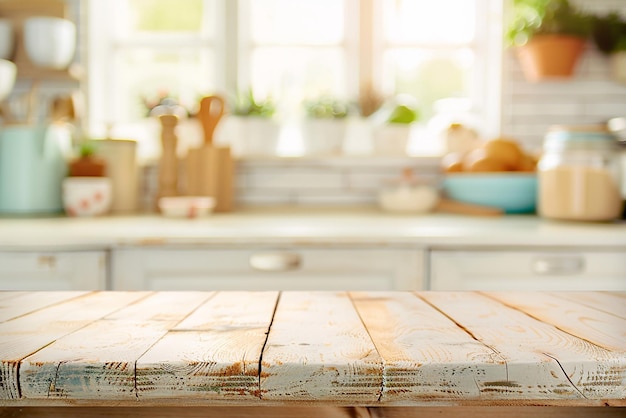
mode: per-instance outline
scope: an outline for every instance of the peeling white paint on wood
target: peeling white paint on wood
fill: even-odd
[[[259,361],[276,304],[279,292],[220,292],[175,327],[137,361],[137,387],[139,399],[187,398],[198,399],[235,399],[241,401],[259,400]]]
[[[0,323],[0,406],[55,406],[72,404],[100,406],[133,405],[288,405],[411,406],[448,405],[626,405],[626,337],[623,332],[624,318],[605,311],[624,297],[621,293],[592,294],[587,297],[544,293],[402,292],[94,292],[60,301],[54,292],[21,293],[29,302],[28,312]]]
[[[116,293],[94,292],[84,296],[34,312],[0,324],[0,358],[2,362],[2,369],[0,373],[0,399],[15,399],[20,398],[18,380],[18,366],[22,360],[58,339],[75,331],[87,325],[128,304],[145,297],[148,293],[138,292],[120,292]],[[39,292],[43,300],[53,296],[54,292]]]
[[[576,302],[578,304],[585,305],[598,310],[626,319],[626,292],[582,292],[569,292],[549,293],[552,295],[556,296]]]
[[[479,399],[481,395],[489,396],[490,382],[506,382],[506,368],[504,359],[493,349],[476,340],[452,321],[412,293],[408,292],[352,292],[351,297],[374,343],[385,363],[384,374],[385,385],[381,402],[454,399]]]
[[[135,398],[135,361],[164,335],[171,328],[207,299],[210,295],[199,292],[165,292],[153,294],[88,325],[79,330],[59,339],[26,359],[22,362],[20,383],[22,396],[26,398],[115,399],[124,399]]]
[[[624,352],[612,351],[583,340],[560,330],[552,324],[537,320],[522,311],[510,308],[486,296],[461,292],[425,292],[420,295],[451,318],[478,340],[493,348],[507,361],[507,379],[502,382],[492,382],[493,388],[498,397],[506,396],[512,399],[534,397],[538,399],[555,397],[566,398],[621,398],[625,396],[623,383],[626,370]],[[526,297],[532,299],[541,297],[540,293],[528,292]],[[509,295],[517,294],[511,291]]]
[[[376,402],[382,390],[382,361],[346,292],[284,292],[281,296],[263,355],[262,362],[261,393],[262,399],[275,400],[281,399],[302,400],[353,400],[359,402]]]

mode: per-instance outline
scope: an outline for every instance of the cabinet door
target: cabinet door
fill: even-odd
[[[422,288],[423,266],[423,254],[420,250],[392,249],[380,250],[358,249],[302,249],[222,250],[218,249],[196,250],[161,249],[157,250],[137,249],[115,250],[112,255],[112,285],[115,290],[328,290],[417,290]]]
[[[451,251],[437,250],[430,254],[430,289],[435,290],[617,290],[626,291],[626,252],[586,252],[547,250],[539,251]]]
[[[0,252],[0,290],[104,290],[106,286],[107,253],[103,251],[75,251],[70,252]]]

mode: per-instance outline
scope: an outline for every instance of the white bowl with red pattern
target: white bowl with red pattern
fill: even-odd
[[[168,217],[189,218],[196,218],[206,216],[213,212],[216,202],[216,201],[213,197],[201,196],[175,196],[171,197],[161,197],[158,202],[159,209],[163,215]]]
[[[98,216],[107,214],[110,210],[112,202],[112,181],[107,177],[67,177],[63,183],[63,202],[65,211],[68,216],[79,217],[83,217]]]

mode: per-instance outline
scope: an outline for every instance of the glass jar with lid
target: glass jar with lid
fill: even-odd
[[[608,221],[620,218],[622,209],[620,159],[616,139],[604,125],[593,125],[589,126],[552,126],[544,138],[543,153],[538,164],[538,214],[546,218],[568,220],[593,221]]]

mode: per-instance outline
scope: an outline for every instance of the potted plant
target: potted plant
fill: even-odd
[[[612,75],[615,80],[621,83],[626,83],[626,20],[617,12],[611,12],[602,16],[597,16],[593,19],[592,38],[598,50],[609,57]]]
[[[274,118],[276,114],[276,106],[271,96],[261,100],[255,96],[252,89],[244,93],[238,93],[233,100],[230,113],[224,121],[227,126],[226,130],[230,133],[231,143],[234,154],[238,156],[276,156],[280,127]]]
[[[96,155],[96,149],[94,141],[86,141],[79,147],[79,156],[69,162],[69,176],[63,180],[63,203],[66,213],[70,216],[96,216],[108,213],[112,203],[112,184],[110,178],[106,177],[106,161]]]
[[[346,121],[349,114],[349,107],[347,102],[325,95],[314,99],[308,100],[303,103],[305,114],[305,118],[303,124],[303,135],[305,150],[306,153],[312,155],[335,155],[341,153],[347,126]]]
[[[506,35],[509,45],[515,47],[516,52],[526,79],[534,82],[554,78],[570,78],[591,34],[591,16],[579,10],[567,0],[513,0],[513,20]]]
[[[421,115],[416,101],[413,97],[406,95],[399,95],[392,101],[383,106],[371,116],[374,121],[374,150],[376,154],[399,155],[406,155],[407,151],[407,147],[414,124],[420,120]]]

